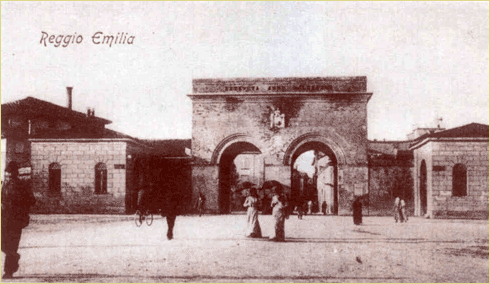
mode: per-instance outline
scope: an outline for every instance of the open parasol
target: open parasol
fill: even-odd
[[[255,186],[256,185],[248,181],[243,181],[245,182],[239,182],[237,186],[238,189],[240,190],[249,189]]]
[[[269,181],[265,181],[262,186],[262,190],[269,189],[271,189],[275,187],[278,189],[276,190],[282,190],[283,186],[281,183],[275,180],[267,180]]]

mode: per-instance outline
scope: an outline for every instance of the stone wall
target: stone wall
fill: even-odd
[[[347,161],[352,164],[367,164],[366,151],[367,136],[366,119],[366,101],[358,100],[341,100],[327,99],[323,100],[289,99],[265,99],[260,101],[246,102],[242,99],[231,108],[225,99],[217,98],[211,102],[205,101],[193,101],[193,130],[192,151],[193,155],[211,163],[213,154],[218,144],[235,134],[247,134],[263,154],[267,155],[266,163],[281,164],[286,151],[292,142],[299,137],[306,134],[315,134],[325,137],[342,150]],[[286,127],[282,129],[269,130],[270,105],[287,105],[290,109],[286,111]]]
[[[196,212],[195,204],[196,206],[200,192],[205,196],[205,202],[204,204],[205,212],[210,213],[216,213],[219,207],[219,193],[217,189],[219,186],[219,171],[218,166],[192,166],[192,200],[191,204],[192,206],[188,212]]]
[[[38,201],[34,209],[35,212],[50,213],[123,213],[125,206],[126,182],[126,142],[31,142],[31,149],[32,177],[33,190]],[[61,167],[61,195],[53,195],[48,192],[49,167],[50,163],[58,163]],[[95,182],[95,166],[99,163],[104,163],[107,168],[107,194],[94,194]]]
[[[432,186],[433,206],[432,208],[434,217],[484,217],[488,218],[489,198],[489,177],[488,142],[468,142],[433,142],[432,151]],[[452,196],[453,184],[453,169],[454,165],[459,163],[465,165],[467,170],[467,196],[458,197]]]
[[[466,141],[430,141],[426,144],[414,150],[414,159],[417,166],[414,170],[417,177],[414,181],[415,209],[416,216],[424,213],[420,210],[420,169],[423,159],[427,166],[427,214],[433,218],[443,217],[488,218],[489,183],[488,182],[489,172],[488,149],[488,141],[472,141],[469,139]],[[457,163],[465,165],[467,172],[467,196],[456,197],[452,195],[453,187],[453,168]]]
[[[393,205],[395,197],[399,197],[405,200],[407,207],[407,213],[409,216],[413,215],[413,208],[414,204],[413,197],[413,168],[409,166],[397,165],[384,165],[382,166],[370,166],[369,171],[369,192],[368,203],[370,215],[383,216],[388,216],[393,214]]]
[[[414,211],[414,196],[413,192],[414,180],[414,168],[413,153],[408,151],[409,141],[370,141],[369,148],[369,193],[365,200],[369,214],[379,216],[388,216],[393,214],[393,206],[395,198],[399,197],[405,201],[407,208],[407,214],[413,215]]]

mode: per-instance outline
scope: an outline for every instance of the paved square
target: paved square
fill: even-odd
[[[171,241],[166,240],[166,221],[160,217],[156,218],[152,226],[135,227],[132,216],[72,215],[34,215],[30,226],[24,231],[20,249],[21,256],[20,269],[15,275],[15,279],[1,282],[378,282],[489,282],[489,220],[431,220],[412,218],[406,224],[395,224],[392,217],[365,217],[363,226],[353,226],[352,217],[312,215],[299,220],[293,215],[286,222],[286,243],[271,242],[266,239],[250,239],[243,237],[246,226],[245,215],[234,215],[178,216],[174,233],[175,239]],[[274,226],[272,216],[259,215],[263,235],[269,235]]]

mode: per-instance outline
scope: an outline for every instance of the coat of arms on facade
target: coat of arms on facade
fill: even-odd
[[[273,107],[269,107],[270,109],[270,129],[276,129],[285,128],[285,114],[280,112],[282,111],[278,108]]]

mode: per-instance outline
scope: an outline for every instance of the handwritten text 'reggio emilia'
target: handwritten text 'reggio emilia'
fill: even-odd
[[[100,31],[96,31],[91,38],[93,44],[100,45],[98,44],[107,45],[110,47],[113,45],[122,45],[120,44],[132,45],[134,42],[135,36],[131,35],[125,32],[120,32],[115,35],[107,35]],[[72,44],[81,44],[84,39],[82,35],[78,35],[75,33],[72,35],[59,35],[49,34],[43,31],[42,30],[40,44],[45,46],[52,45],[55,47],[60,47],[58,46],[66,47]]]

